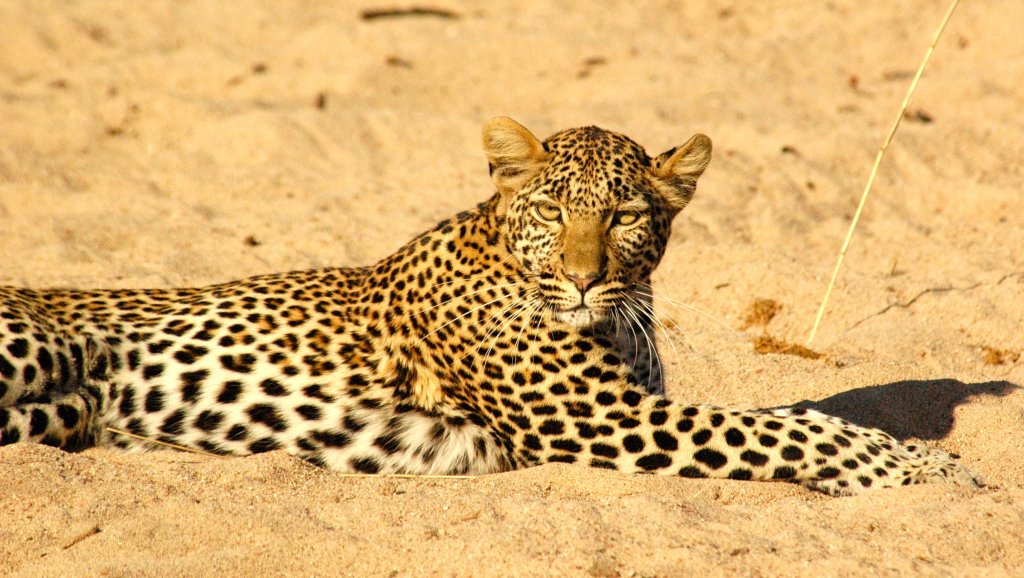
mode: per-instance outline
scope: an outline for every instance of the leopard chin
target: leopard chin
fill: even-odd
[[[586,328],[595,326],[605,322],[609,319],[607,312],[603,311],[599,311],[589,307],[581,305],[575,308],[567,310],[555,310],[553,314],[554,320],[578,328]]]

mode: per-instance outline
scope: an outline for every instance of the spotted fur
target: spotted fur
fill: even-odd
[[[653,312],[649,277],[665,252],[673,218],[689,201],[710,158],[711,142],[702,134],[654,159],[629,138],[594,127],[563,131],[542,142],[510,119],[495,119],[484,128],[484,143],[497,193],[490,200],[434,227],[373,267],[289,272],[194,289],[104,291],[0,289],[0,443],[37,442],[72,449],[95,444],[145,450],[150,444],[112,429],[218,454],[243,455],[281,449],[338,471],[450,474],[486,474],[548,462],[574,463],[623,471],[720,478],[794,481],[831,494],[850,494],[869,488],[942,481],[978,486],[981,479],[939,450],[903,445],[885,433],[807,410],[741,411],[665,400],[650,326]]]

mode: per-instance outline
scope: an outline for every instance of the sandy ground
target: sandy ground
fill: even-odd
[[[383,5],[281,1],[253,3],[6,0],[0,8],[0,283],[31,286],[126,287],[198,285],[273,271],[374,262],[421,230],[491,194],[478,131],[490,116],[511,115],[539,135],[590,123],[628,134],[655,154],[703,131],[715,140],[716,156],[691,206],[677,221],[672,248],[655,281],[663,295],[698,308],[719,322],[661,301],[673,346],[663,346],[672,398],[758,408],[800,402],[957,453],[996,486],[976,494],[949,487],[917,487],[834,500],[787,485],[624,476],[577,467],[545,467],[470,480],[368,479],[330,474],[278,453],[231,461],[169,452],[130,456],[97,449],[71,455],[45,447],[16,446],[0,449],[0,574],[22,576],[113,575],[583,575],[602,576],[751,575],[1024,575],[1024,168],[1024,61],[1020,30],[1024,6],[1019,0],[966,1],[954,17],[884,164],[814,348],[823,358],[756,354],[751,341],[763,332],[790,342],[804,341],[875,153],[946,4],[945,0],[890,2],[456,2],[440,1],[459,18],[417,17],[364,20],[361,11]],[[742,323],[754,299],[773,299],[783,307],[766,329]]]

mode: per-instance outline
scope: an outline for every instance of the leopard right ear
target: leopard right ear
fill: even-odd
[[[672,208],[678,211],[683,209],[690,201],[695,191],[698,178],[702,175],[711,160],[712,144],[710,138],[702,134],[696,134],[683,145],[665,152],[655,158],[654,167],[656,181],[664,197]]]
[[[488,159],[491,177],[502,198],[497,210],[499,215],[504,214],[507,209],[512,196],[541,171],[548,157],[543,145],[533,134],[520,124],[508,117],[497,117],[488,122],[483,129],[483,149]]]

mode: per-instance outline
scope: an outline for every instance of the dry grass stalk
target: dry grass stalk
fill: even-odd
[[[197,454],[210,456],[220,458],[225,458],[225,456],[220,455],[209,452],[156,439],[139,435],[116,428],[110,427],[106,427],[107,431],[120,435],[146,442],[171,448],[177,450]]]
[[[108,427],[107,430],[116,434],[181,451],[224,459],[228,457],[197,449],[152,438],[139,435],[116,428]],[[466,475],[442,475],[420,474],[397,474],[341,473],[334,473],[331,475],[346,477],[373,478],[371,477],[388,478],[411,479],[473,479],[478,476]]]
[[[918,68],[891,128],[877,155],[866,185],[842,246],[833,272],[820,306],[814,323],[806,343],[810,347],[817,332],[832,291],[843,263],[845,256],[869,194],[881,161],[894,135],[905,115],[907,108],[921,76],[934,51],[937,44],[960,0],[952,0],[950,5],[944,17],[935,33],[922,61]]]
[[[440,479],[465,480],[474,479],[478,477],[473,475],[454,475],[432,474],[405,474],[387,473],[379,474],[357,473],[344,473],[332,472],[331,475],[335,476],[361,478],[386,478],[409,479]]]

